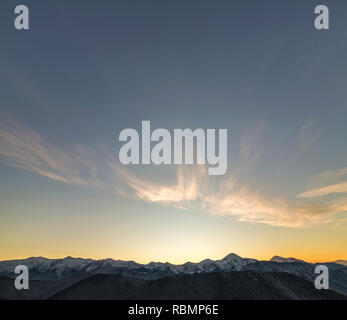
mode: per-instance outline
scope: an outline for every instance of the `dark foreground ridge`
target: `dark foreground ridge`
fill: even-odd
[[[51,297],[51,299],[86,300],[108,299],[161,300],[229,300],[233,299],[240,300],[281,300],[285,299],[314,300],[347,299],[343,295],[332,290],[318,290],[314,287],[313,283],[302,278],[288,273],[267,273],[250,271],[202,274],[182,275],[172,276],[156,280],[146,280],[134,279],[118,275],[110,275],[102,274],[94,275],[75,284],[70,287],[65,289]]]

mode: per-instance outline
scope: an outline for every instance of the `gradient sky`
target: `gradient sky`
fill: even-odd
[[[149,1],[37,1],[21,1],[30,9],[30,30],[17,31],[13,24],[16,1],[0,1],[0,8],[0,178],[0,260],[29,257],[29,256],[110,258],[148,262],[152,260],[177,263],[220,258],[231,252],[247,257],[267,259],[276,254],[312,261],[347,259],[347,59],[347,2],[328,0],[330,12],[330,31],[317,31],[314,27],[314,8],[320,1]],[[152,129],[161,128],[228,128],[228,172],[220,177],[207,176],[204,166],[122,166],[117,156],[121,145],[117,137],[122,129],[134,128],[140,131],[142,120],[150,120]]]

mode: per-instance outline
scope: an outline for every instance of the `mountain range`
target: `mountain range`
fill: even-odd
[[[96,282],[104,283],[105,279],[110,279],[114,282],[126,283],[135,290],[132,297],[142,298],[140,293],[134,289],[140,286],[145,298],[149,296],[149,289],[161,283],[163,289],[167,278],[174,279],[178,287],[188,285],[185,281],[205,283],[211,277],[216,277],[216,281],[225,276],[232,283],[238,277],[244,279],[244,290],[231,292],[229,287],[225,288],[225,298],[240,298],[244,297],[257,298],[249,292],[250,288],[256,287],[265,294],[258,299],[275,298],[279,299],[294,298],[300,298],[300,295],[291,293],[284,290],[283,281],[294,288],[302,286],[307,289],[307,280],[313,291],[304,293],[302,298],[328,298],[318,294],[312,282],[317,276],[314,272],[316,264],[293,258],[284,258],[276,255],[269,261],[259,261],[255,259],[244,258],[232,253],[219,260],[206,259],[197,263],[187,262],[178,266],[167,262],[151,262],[147,264],[140,264],[133,261],[126,261],[109,259],[97,260],[67,257],[62,259],[49,259],[41,257],[33,257],[21,260],[0,261],[0,297],[7,299],[31,299],[64,298],[64,291],[67,297],[82,298],[81,293],[87,291],[79,289],[89,285],[99,288]],[[330,287],[336,294],[347,295],[347,262],[343,260],[324,263],[329,269],[329,279]],[[30,271],[30,293],[13,289],[14,268],[18,265],[26,265]],[[162,292],[162,297],[175,297],[173,290],[169,289],[166,293]],[[106,298],[119,298],[102,290],[106,294]],[[206,297],[201,292],[197,292],[196,297]],[[263,284],[273,278],[274,283],[265,284]],[[130,288],[128,294],[124,293],[123,298],[129,297]],[[88,295],[83,298],[95,298],[97,297]],[[273,288],[268,293],[266,288]],[[253,280],[257,278],[263,281]],[[255,288],[252,292],[258,292]],[[334,297],[331,293],[328,297]],[[185,295],[180,296],[183,300]]]

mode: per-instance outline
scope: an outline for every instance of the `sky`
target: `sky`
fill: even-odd
[[[292,256],[309,261],[347,260],[347,93],[345,89],[347,81],[347,3],[331,0],[327,2],[330,13],[330,30],[317,31],[314,27],[314,11],[317,1],[179,1],[38,1],[21,1],[29,8],[30,30],[15,30],[14,23],[16,1],[1,1],[0,6],[0,154],[0,260],[41,256],[57,258],[66,256],[134,260],[138,262],[165,261],[180,263],[208,258],[219,259],[232,252],[244,257],[269,260],[273,255]],[[228,129],[228,171],[222,176],[209,176],[203,165],[122,165],[117,157],[123,143],[117,140],[122,129],[133,128],[141,132],[141,122],[150,120],[152,129],[165,128],[171,131],[182,128]]]

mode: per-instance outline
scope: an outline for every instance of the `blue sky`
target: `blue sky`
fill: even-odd
[[[347,5],[340,1],[329,1],[330,31],[316,31],[313,24],[316,1],[246,1],[81,1],[27,2],[30,12],[30,31],[17,31],[13,25],[15,1],[0,3],[0,34],[3,44],[0,54],[0,173],[1,229],[4,258],[32,255],[60,256],[65,254],[99,257],[108,256],[143,260],[167,258],[175,261],[220,256],[231,251],[256,257],[266,257],[278,251],[311,259],[346,258],[346,180],[347,138],[346,69],[347,30],[345,14]],[[125,127],[140,130],[142,120],[150,120],[153,128],[228,128],[228,173],[222,177],[209,177],[198,167],[149,166],[123,167],[118,162],[118,135]],[[328,244],[322,252],[310,245],[324,233]],[[303,243],[303,249],[299,249],[297,241],[292,242],[293,235]]]

